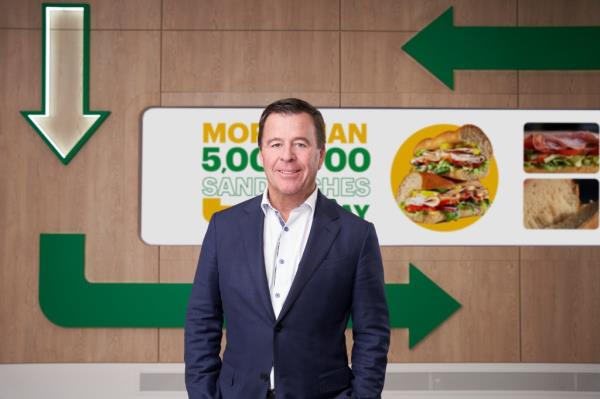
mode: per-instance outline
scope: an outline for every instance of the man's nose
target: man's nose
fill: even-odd
[[[293,150],[293,145],[284,145],[280,156],[281,160],[286,161],[291,161],[295,159],[295,154]]]

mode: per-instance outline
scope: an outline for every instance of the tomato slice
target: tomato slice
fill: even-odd
[[[578,155],[583,152],[581,151],[583,150],[572,149],[566,148],[568,149],[561,149],[556,151],[558,154],[570,156],[568,155]]]
[[[438,205],[438,207],[444,206],[447,205],[456,205],[460,202],[459,201],[458,199],[442,199]]]
[[[409,205],[404,209],[409,212],[415,212],[432,210],[435,209],[430,207],[422,205]]]

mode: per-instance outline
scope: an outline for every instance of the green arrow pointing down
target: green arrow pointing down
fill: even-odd
[[[48,319],[59,326],[68,327],[149,327],[180,328],[184,326],[186,308],[191,290],[191,284],[156,283],[89,283],[85,277],[85,236],[81,234],[40,234],[40,263],[39,298],[41,309]],[[410,269],[410,284],[386,284],[386,290],[389,306],[391,328],[409,328],[409,345],[411,349],[462,306],[411,264]]]
[[[600,69],[600,52],[596,50],[600,41],[600,27],[458,27],[453,25],[453,8],[451,7],[401,47],[411,56],[451,89],[454,88],[453,70],[589,70]]]
[[[42,61],[42,98],[40,111],[21,111],[21,113],[63,163],[67,165],[93,133],[108,116],[109,111],[89,111],[89,79],[90,19],[89,4],[42,4]]]

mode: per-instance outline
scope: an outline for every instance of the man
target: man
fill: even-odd
[[[278,398],[380,398],[384,381],[389,341],[389,323],[380,250],[373,225],[353,215],[322,195],[316,187],[316,175],[323,163],[325,152],[325,130],[323,118],[316,108],[298,98],[276,101],[265,109],[260,119],[258,142],[268,185],[264,194],[218,213],[212,217],[203,243],[189,303],[185,329],[186,385],[190,399],[211,398]],[[352,369],[348,365],[344,332],[351,315],[353,328]],[[224,318],[226,322],[227,342],[222,363],[219,357]]]

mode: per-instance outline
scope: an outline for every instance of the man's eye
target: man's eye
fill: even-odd
[[[271,146],[271,148],[277,148],[281,147],[281,143],[272,143]]]
[[[306,143],[301,142],[297,142],[299,143],[296,143],[296,146],[300,148],[305,148],[307,147]]]

